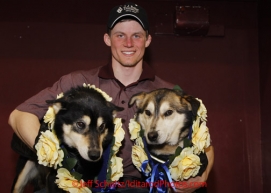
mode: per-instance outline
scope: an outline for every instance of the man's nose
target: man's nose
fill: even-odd
[[[125,44],[123,44],[127,47],[132,47],[133,45],[133,39],[128,37],[125,39]]]

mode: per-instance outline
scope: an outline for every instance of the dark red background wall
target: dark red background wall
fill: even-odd
[[[269,181],[270,157],[270,134],[268,122],[270,90],[267,85],[270,81],[270,23],[270,15],[265,2],[249,1],[242,2],[232,1],[213,1],[205,2],[153,0],[154,1],[135,1],[147,9],[151,26],[151,33],[153,40],[147,51],[145,59],[156,71],[159,76],[167,80],[178,84],[189,93],[203,100],[208,110],[208,122],[215,151],[215,164],[208,180],[208,187],[210,193],[247,192],[266,192]],[[112,7],[124,1],[59,1],[0,1],[0,65],[1,72],[0,81],[0,102],[1,108],[0,125],[1,129],[0,142],[1,152],[0,167],[0,192],[9,192],[14,175],[17,156],[10,148],[10,142],[13,131],[7,124],[9,114],[16,106],[40,90],[51,85],[63,75],[72,71],[82,69],[89,69],[106,63],[110,57],[110,51],[103,42],[103,36],[108,13]],[[184,36],[155,35],[157,23],[157,14],[166,13],[172,14],[176,5],[188,5],[191,4],[208,6],[210,13],[210,23],[212,27],[224,27],[223,34],[216,32],[219,36],[198,37]]]

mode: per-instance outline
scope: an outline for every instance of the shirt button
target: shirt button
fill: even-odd
[[[123,100],[120,102],[123,104],[126,102]]]

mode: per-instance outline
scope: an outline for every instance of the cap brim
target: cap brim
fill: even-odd
[[[122,18],[127,17],[132,17],[136,19],[141,25],[143,28],[144,29],[146,30],[146,26],[144,26],[143,22],[136,16],[132,14],[125,14],[123,15],[122,15],[117,18],[112,22],[111,26],[109,26],[109,29],[112,29],[117,22],[118,21]]]

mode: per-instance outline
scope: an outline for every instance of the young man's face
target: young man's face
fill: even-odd
[[[134,66],[138,64],[138,63],[142,61],[144,53],[145,53],[145,48],[148,47],[151,41],[151,37],[150,35],[146,36],[146,33],[142,27],[137,21],[131,20],[127,20],[117,23],[115,26],[111,31],[110,35],[106,34],[105,33],[104,40],[106,44],[107,45],[111,47],[111,49],[113,62],[116,62],[123,66],[128,67]]]

